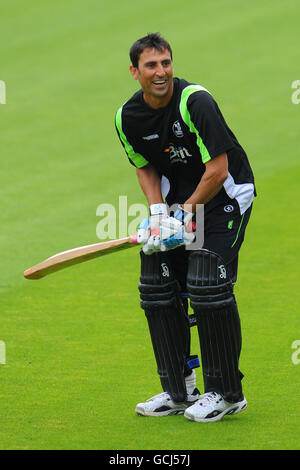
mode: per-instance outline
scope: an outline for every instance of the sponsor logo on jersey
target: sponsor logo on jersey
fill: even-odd
[[[227,205],[224,207],[224,211],[228,213],[234,211],[234,207],[231,205]]]
[[[173,142],[169,143],[169,147],[163,151],[169,154],[170,163],[175,163],[179,162],[182,163],[186,163],[188,162],[188,158],[192,156],[186,148],[182,146],[176,146]]]
[[[160,138],[159,137],[159,135],[157,134],[151,134],[153,135],[145,136],[142,138],[147,141],[148,141],[156,139]]]
[[[183,133],[180,122],[178,120],[174,122],[172,128],[174,133],[176,137],[180,138],[183,137]]]

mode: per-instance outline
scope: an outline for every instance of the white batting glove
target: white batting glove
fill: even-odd
[[[149,238],[150,234],[150,222],[148,218],[144,219],[143,219],[138,228],[137,236],[137,240],[138,244],[143,244],[147,242]]]
[[[162,245],[164,245],[166,250],[174,249],[182,245],[189,245],[194,241],[195,237],[190,228],[191,222],[194,214],[185,210],[179,205],[178,208],[175,212],[173,217],[166,217],[161,220],[160,229],[160,236]]]
[[[158,204],[154,204],[150,206],[149,231],[149,235],[143,247],[143,251],[146,255],[150,255],[154,252],[161,251],[165,251],[165,246],[161,244],[160,229],[160,223],[163,218],[168,218],[167,205],[164,203],[160,203]]]

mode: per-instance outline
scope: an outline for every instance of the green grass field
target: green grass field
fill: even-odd
[[[30,0],[0,0],[0,79],[6,82],[6,104],[0,104],[0,201],[1,205],[0,338],[6,344],[6,364],[0,364],[0,449],[117,449],[121,450],[264,449],[299,449],[299,391],[300,365],[292,362],[292,342],[300,340],[299,293],[300,259],[299,225],[299,136],[300,106],[292,103],[292,82],[300,78],[298,37],[299,2],[295,0],[241,3],[237,0],[193,2],[185,5],[180,0],[111,2],[69,0],[46,2]],[[258,196],[240,257],[239,282],[236,288],[243,330],[241,368],[245,374],[244,389],[249,405],[247,412],[214,424],[193,423],[180,416],[158,419],[137,417],[134,412],[135,403],[161,391],[144,314],[140,308],[138,296],[139,257],[137,248],[76,266],[38,281],[28,281],[23,278],[24,269],[59,251],[96,242],[97,206],[102,203],[118,204],[119,195],[128,195],[128,204],[144,202],[133,168],[129,165],[115,133],[114,116],[117,109],[138,87],[128,74],[128,50],[134,40],[150,31],[159,31],[173,44],[175,75],[200,84],[210,90],[219,104],[228,123],[247,152],[256,176]],[[193,328],[193,353],[200,353],[196,333]],[[203,383],[198,372],[200,390]]]

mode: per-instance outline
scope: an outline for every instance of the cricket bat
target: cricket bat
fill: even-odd
[[[56,254],[36,265],[24,271],[24,278],[29,279],[36,280],[57,271],[73,265],[77,264],[117,251],[138,245],[137,239],[137,235],[135,235],[115,240],[111,240],[75,248]]]

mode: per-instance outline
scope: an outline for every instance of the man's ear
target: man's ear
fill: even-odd
[[[138,69],[132,65],[130,65],[129,69],[132,76],[136,81],[138,78]]]

